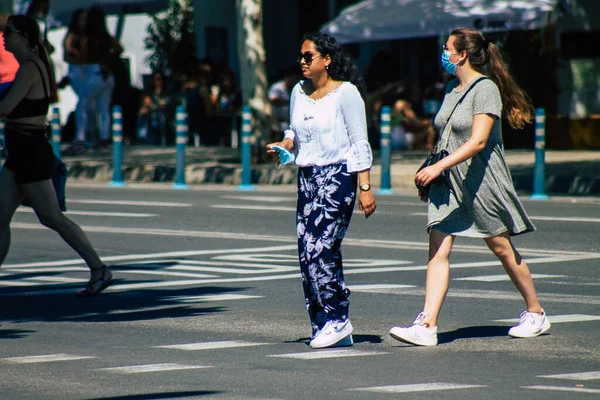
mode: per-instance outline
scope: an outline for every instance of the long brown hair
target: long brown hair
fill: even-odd
[[[49,80],[48,84],[50,88],[49,96],[51,99],[55,98],[57,91],[55,76],[48,54],[40,40],[40,32],[38,24],[33,18],[23,15],[11,15],[8,19],[18,31],[22,32],[27,38],[29,45],[44,64]]]
[[[466,51],[468,59],[474,70],[483,74],[486,67],[490,77],[498,86],[501,94],[502,100],[508,121],[511,127],[518,129],[522,128],[528,123],[532,122],[535,111],[530,98],[519,86],[510,74],[505,64],[499,48],[485,39],[482,33],[476,30],[468,29],[458,29],[451,32],[451,36],[455,36],[454,47],[457,52]]]

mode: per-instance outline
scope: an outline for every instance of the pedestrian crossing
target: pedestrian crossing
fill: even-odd
[[[55,354],[30,355],[0,358],[0,372],[3,364],[12,365],[12,371],[20,365],[78,362],[78,370],[99,373],[130,375],[169,373],[192,370],[208,370],[218,368],[228,368],[228,366],[216,363],[206,363],[166,362],[119,365],[97,367],[98,363],[112,362],[111,354],[101,356],[59,353]],[[289,353],[284,350],[297,345],[288,344],[244,341],[240,340],[228,340],[151,346],[151,348],[166,351],[223,351],[253,347],[271,348],[285,351],[274,354],[267,350],[262,356],[267,360],[272,360],[277,365],[277,359],[287,363],[291,362],[310,363],[322,361],[344,363],[346,358],[357,357],[378,357],[394,354],[390,351],[376,350],[364,350],[353,348],[311,350]],[[387,385],[352,387],[345,389],[349,392],[377,393],[390,395],[423,392],[434,392],[463,390],[469,392],[469,397],[478,396],[474,390],[483,390],[491,386],[472,382],[406,382]],[[600,381],[600,371],[581,371],[547,375],[538,375],[532,379],[551,380],[564,380],[592,382]],[[576,392],[593,394],[600,393],[600,389],[579,384],[572,386],[562,386],[539,384],[518,387],[525,389],[564,392]],[[163,355],[166,360],[169,354],[160,353],[152,356],[156,359]],[[254,358],[262,354],[251,353]]]

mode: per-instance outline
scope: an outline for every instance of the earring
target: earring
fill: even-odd
[[[329,65],[326,65],[326,70],[330,69],[329,68]]]

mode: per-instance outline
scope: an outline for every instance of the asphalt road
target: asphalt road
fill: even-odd
[[[103,186],[71,186],[68,191],[68,215],[85,229],[105,261],[113,266],[117,283],[97,298],[80,299],[74,295],[88,280],[87,268],[57,235],[41,226],[30,209],[20,209],[13,221],[11,253],[0,271],[0,398],[5,399],[393,399],[577,399],[600,398],[600,276],[600,198],[556,198],[541,203],[522,199],[539,231],[513,239],[532,269],[539,295],[553,325],[548,334],[534,339],[509,339],[507,332],[525,305],[482,240],[458,239],[452,255],[452,285],[439,322],[439,347],[418,349],[395,341],[387,334],[392,325],[408,325],[422,308],[427,250],[425,206],[412,193],[378,196],[378,212],[368,220],[355,213],[343,250],[346,278],[352,292],[350,316],[354,327],[355,347],[316,351],[308,348],[309,325],[300,284],[295,243],[295,189],[290,187],[271,187],[248,193],[222,186],[209,186],[183,191],[160,185],[119,189]]]

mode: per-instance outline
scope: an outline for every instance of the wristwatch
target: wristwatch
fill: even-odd
[[[370,189],[370,184],[368,183],[363,183],[359,185],[359,189],[362,191],[369,191]]]

